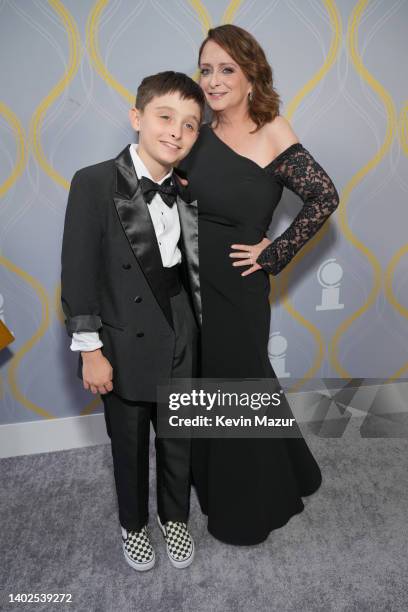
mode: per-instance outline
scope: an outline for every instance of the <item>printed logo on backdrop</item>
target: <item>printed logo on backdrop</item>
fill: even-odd
[[[317,272],[317,279],[322,288],[321,300],[321,304],[316,305],[316,311],[333,310],[344,309],[344,304],[339,302],[340,294],[340,282],[343,276],[343,269],[339,263],[337,263],[335,258],[330,258],[323,262],[320,266]]]
[[[329,258],[320,265],[316,274],[319,283],[322,288],[321,299],[321,303],[315,306],[316,311],[326,311],[344,309],[344,304],[340,302],[340,293],[341,281],[343,277],[343,269],[335,258]],[[268,345],[268,355],[272,366],[278,378],[290,378],[291,374],[286,368],[288,341],[278,330],[270,333]]]
[[[278,331],[270,333],[268,347],[268,354],[273,370],[278,378],[287,378],[291,376],[289,372],[286,371],[286,352],[288,345],[287,339]]]

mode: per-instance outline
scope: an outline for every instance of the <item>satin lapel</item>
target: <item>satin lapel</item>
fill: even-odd
[[[143,197],[128,147],[119,154],[115,160],[116,172],[116,185],[114,200],[119,218],[130,245],[150,286],[153,293],[169,324],[173,329],[173,322],[170,301],[166,289],[161,257],[154,228],[147,205]]]
[[[179,214],[182,238],[185,258],[195,311],[199,321],[202,322],[202,314],[200,289],[199,268],[198,230],[198,215],[197,200],[187,204],[178,194],[177,199],[177,205]]]

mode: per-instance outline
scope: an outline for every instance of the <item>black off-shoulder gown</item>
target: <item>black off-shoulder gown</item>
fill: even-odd
[[[217,136],[209,125],[204,125],[190,154],[179,166],[187,174],[192,198],[198,200],[199,228],[199,254],[202,303],[201,378],[276,378],[267,351],[270,324],[269,273],[276,274],[288,263],[295,253],[318,229],[338,204],[337,193],[328,176],[300,143],[292,145],[265,168],[234,151]],[[208,516],[208,531],[222,542],[240,545],[249,545],[263,542],[271,530],[284,526],[291,517],[305,509],[301,498],[316,492],[322,481],[321,472],[304,439],[300,438],[278,438],[192,439],[192,477],[202,511]],[[301,196],[306,205],[287,231],[274,241],[258,260],[264,269],[244,277],[240,276],[244,267],[232,267],[231,244],[254,244],[260,242],[265,235],[283,191],[284,184]]]

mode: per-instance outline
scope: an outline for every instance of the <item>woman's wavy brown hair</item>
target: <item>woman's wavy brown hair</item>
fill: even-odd
[[[264,51],[254,37],[244,29],[232,24],[225,24],[209,30],[207,37],[202,43],[199,50],[198,65],[205,45],[210,39],[224,49],[240,67],[252,85],[252,99],[248,101],[248,114],[257,126],[255,132],[278,116],[281,102],[278,94],[273,85],[272,69],[267,60]],[[213,112],[217,121],[217,113]]]

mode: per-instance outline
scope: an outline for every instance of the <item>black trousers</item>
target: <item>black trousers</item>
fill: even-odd
[[[123,527],[129,530],[139,530],[148,522],[149,461],[150,421],[156,433],[157,421],[156,403],[131,401],[119,397],[114,391],[102,396],[107,430],[110,437],[120,522]],[[162,524],[169,520],[188,522],[191,482],[190,477],[191,442],[189,438],[168,439],[155,436],[157,487],[157,509]],[[197,329],[186,292],[182,288],[179,294],[170,298],[176,339],[172,371],[172,378],[189,378],[195,376]]]

